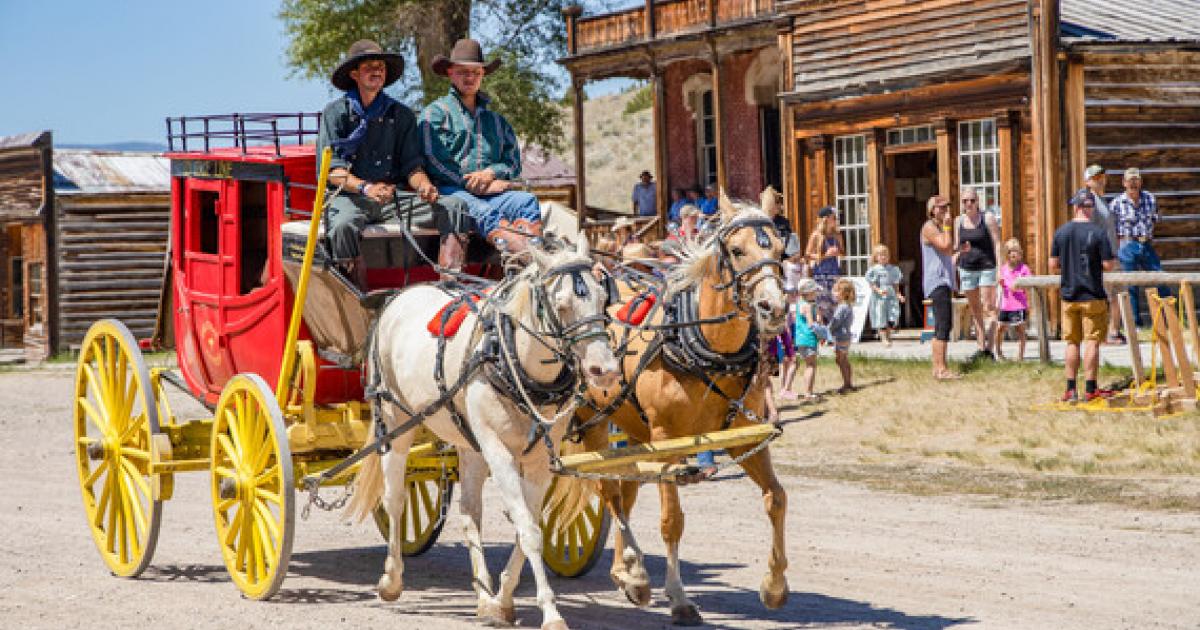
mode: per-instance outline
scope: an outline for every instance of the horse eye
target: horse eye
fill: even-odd
[[[734,248],[732,249],[731,250],[731,254],[735,257],[740,257],[744,256],[744,252],[742,249],[738,248]]]

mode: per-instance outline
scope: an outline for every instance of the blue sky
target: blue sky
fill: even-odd
[[[4,96],[0,100],[0,136],[45,129],[53,130],[56,144],[92,144],[133,141],[164,143],[166,116],[262,111],[317,111],[333,95],[326,82],[289,78],[284,59],[287,42],[277,16],[278,2],[263,0],[205,0],[201,2],[134,0],[101,3],[94,0],[0,0],[0,59],[4,59],[0,78]],[[589,94],[601,93],[619,86],[608,83],[591,87]]]

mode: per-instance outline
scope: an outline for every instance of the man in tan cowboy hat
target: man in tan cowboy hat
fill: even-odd
[[[632,218],[626,217],[621,217],[615,221],[610,230],[612,233],[618,249],[637,242],[638,240],[635,234],[636,223]]]
[[[334,197],[330,205],[329,234],[333,257],[360,289],[366,290],[366,272],[359,244],[362,230],[368,223],[382,222],[395,217],[398,197],[412,195],[396,188],[407,184],[424,202],[438,201],[438,191],[425,173],[415,114],[409,108],[388,96],[382,89],[400,79],[404,63],[400,55],[385,51],[374,41],[360,40],[352,45],[331,76],[332,85],[346,93],[328,104],[323,111],[317,142],[318,161],[325,146],[333,148],[329,183],[341,187],[341,193]]]
[[[537,199],[530,193],[511,189],[521,172],[521,156],[515,132],[503,116],[489,109],[490,98],[480,89],[485,76],[500,66],[500,59],[485,63],[480,43],[471,39],[459,39],[448,58],[439,54],[432,62],[432,71],[450,78],[451,86],[449,93],[430,104],[422,111],[419,122],[427,167],[442,196],[463,200],[480,233],[492,243],[510,252],[525,250],[528,236],[541,235],[541,213]],[[443,243],[443,248],[461,248],[461,242],[451,239]]]

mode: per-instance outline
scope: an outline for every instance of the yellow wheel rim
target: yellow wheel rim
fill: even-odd
[[[543,559],[547,567],[561,577],[578,577],[587,573],[597,562],[603,551],[609,529],[609,516],[599,496],[593,496],[580,514],[570,523],[562,527],[558,521],[559,509],[551,511],[542,525],[543,539]],[[555,480],[546,493],[547,498],[553,495]]]
[[[101,320],[92,325],[84,339],[77,367],[73,411],[76,461],[87,521],[104,562],[115,575],[126,577],[138,576],[148,565],[157,541],[161,517],[161,502],[154,499],[149,471],[151,435],[159,432],[157,406],[152,399],[148,371],[133,336],[123,324],[115,320]]]
[[[402,552],[404,556],[411,557],[423,554],[435,543],[441,532],[444,522],[440,515],[444,505],[448,505],[453,495],[453,482],[447,479],[428,479],[410,480],[406,483],[408,490],[404,517],[401,528]],[[378,530],[386,541],[389,536],[390,519],[382,504],[375,509],[374,518]]]
[[[270,389],[260,377],[251,374],[237,376],[228,383],[219,400],[212,429],[211,460],[212,467],[211,486],[216,531],[225,564],[234,582],[246,596],[255,599],[267,599],[276,593],[285,575],[290,558],[294,529],[294,495],[292,462],[281,412]]]

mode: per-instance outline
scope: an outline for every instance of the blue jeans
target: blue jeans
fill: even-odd
[[[466,203],[468,212],[475,221],[482,235],[486,237],[498,228],[501,220],[510,222],[521,220],[537,223],[541,222],[541,212],[537,197],[525,191],[509,191],[489,196],[477,196],[458,186],[441,186],[437,189],[441,195],[454,197]]]
[[[1120,245],[1117,257],[1123,271],[1162,271],[1161,261],[1150,242],[1127,241]],[[1131,303],[1136,325],[1140,327],[1145,325],[1141,313],[1141,287],[1129,286]],[[1158,286],[1159,296],[1165,297],[1170,295],[1170,288],[1165,286]]]
[[[714,451],[703,451],[698,453],[697,454],[697,463],[699,467],[703,468],[715,466]]]

